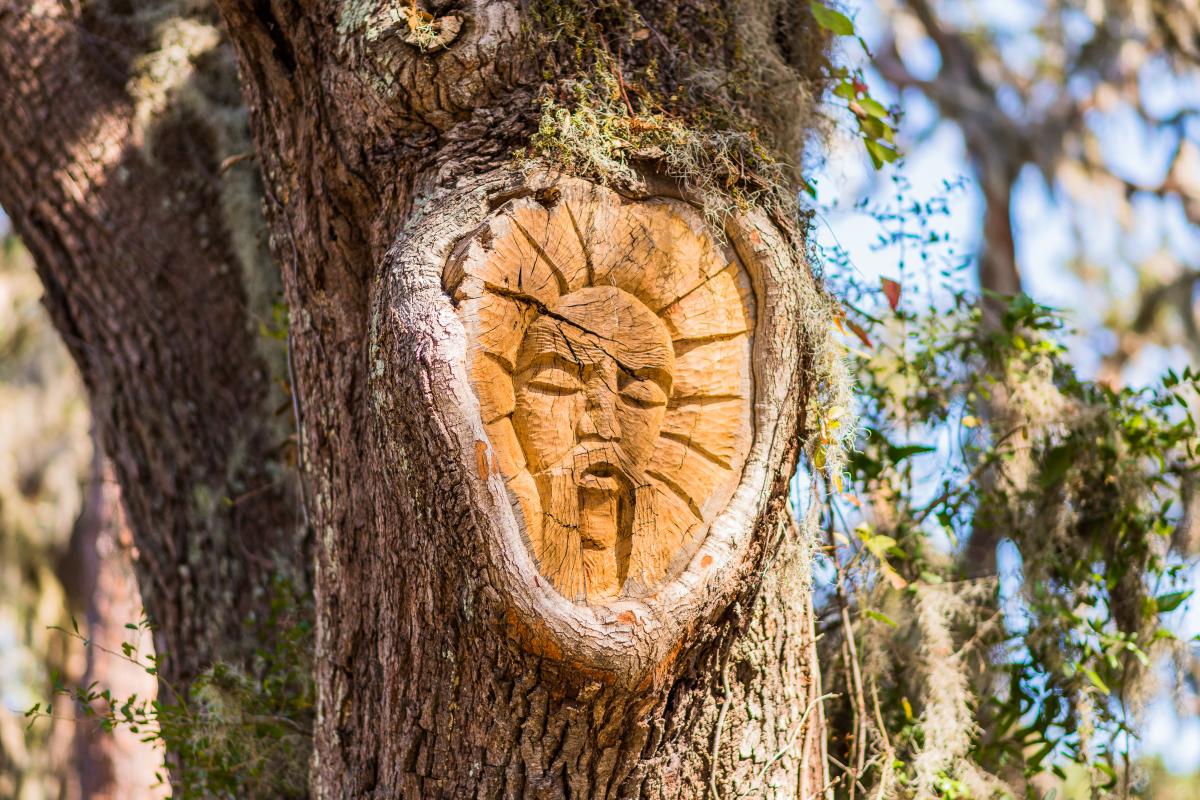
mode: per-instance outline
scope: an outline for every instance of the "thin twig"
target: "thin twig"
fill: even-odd
[[[844,776],[849,779],[851,786],[851,795],[852,797],[855,786],[862,791],[864,795],[868,793],[866,787],[860,782],[853,769],[843,763],[835,757],[831,755],[829,757],[830,762],[843,770]]]
[[[865,768],[866,751],[863,732],[868,714],[858,657],[854,631],[846,597],[843,567],[838,557],[833,522],[833,504],[828,485],[826,485],[827,523],[827,534],[836,571],[836,589],[847,649],[847,658],[852,679],[853,695],[855,706],[854,738],[852,744],[852,761],[856,762],[858,772],[855,776],[855,784]],[[849,796],[850,800],[854,800],[855,792],[855,785],[851,784]]]
[[[824,700],[839,696],[835,693],[829,693],[813,699],[806,707],[790,735],[788,742],[766,762],[752,781],[752,785],[756,787],[760,786],[770,767],[791,749],[800,733],[805,730],[804,725],[809,715],[816,706]]]
[[[871,677],[871,691],[877,727],[882,738],[886,751],[891,752],[892,748],[885,724],[883,720],[878,696],[877,685],[874,674]]]
[[[824,703],[820,702],[818,706],[817,732],[820,754],[820,764],[822,789],[820,793],[829,800],[833,800],[830,794],[831,788],[828,761],[828,742]],[[809,653],[813,671],[813,685],[815,693],[822,694],[822,684],[819,655],[816,641],[824,634],[816,634],[816,620],[812,602],[808,604],[808,629],[810,636]]]
[[[989,457],[985,458],[977,465],[960,485],[954,488],[948,487],[915,516],[914,522],[919,525],[939,506],[948,500],[953,493],[969,490],[971,484],[980,477],[987,468],[992,465],[1000,453],[996,451],[1004,442],[1024,428],[1023,423],[1006,433],[993,445],[993,452]]]

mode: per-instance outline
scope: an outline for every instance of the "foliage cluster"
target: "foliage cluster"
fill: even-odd
[[[307,797],[307,778],[315,700],[312,670],[311,598],[298,596],[288,581],[280,577],[274,585],[269,617],[257,624],[264,645],[256,650],[252,664],[241,666],[218,661],[190,682],[185,692],[169,684],[159,672],[166,655],[140,653],[136,644],[153,625],[147,619],[125,625],[131,634],[118,653],[88,639],[73,619],[71,630],[60,629],[65,635],[111,658],[124,660],[159,680],[159,697],[118,697],[109,689],[94,683],[86,686],[70,685],[56,677],[54,693],[73,707],[76,718],[95,718],[104,732],[123,727],[160,747],[165,762],[156,776],[161,784],[170,782],[173,796],[224,798],[264,797],[297,798]],[[39,719],[55,717],[55,702],[35,704],[25,712],[32,726]]]
[[[1185,522],[1176,503],[1182,484],[1200,471],[1196,423],[1200,372],[1169,372],[1155,388],[1116,388],[1081,379],[1067,359],[1060,314],[1023,296],[979,298],[963,287],[966,264],[937,226],[950,201],[911,202],[901,195],[896,207],[864,208],[883,228],[878,244],[910,255],[899,262],[900,278],[873,289],[842,278],[848,347],[856,374],[861,429],[840,488],[828,481],[822,501],[832,584],[824,614],[827,630],[825,667],[841,699],[832,707],[833,753],[847,797],[871,787],[871,796],[961,798],[1037,796],[1072,763],[1086,769],[1093,797],[1126,796],[1138,780],[1130,758],[1138,713],[1154,683],[1156,660],[1186,654],[1164,617],[1188,600],[1186,560],[1171,548]],[[847,265],[843,251],[824,253],[829,266]],[[998,570],[991,551],[998,541],[1004,556]],[[923,301],[910,287],[924,284]]]

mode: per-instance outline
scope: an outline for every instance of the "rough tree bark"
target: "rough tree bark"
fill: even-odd
[[[287,301],[302,482],[315,555],[318,712],[311,784],[319,797],[813,797],[824,786],[817,680],[802,545],[790,523],[787,496],[813,387],[803,320],[814,290],[792,222],[746,207],[706,233],[750,276],[754,297],[752,436],[733,496],[690,557],[650,592],[595,605],[564,600],[539,573],[520,508],[514,509],[465,367],[468,340],[442,277],[458,251],[516,201],[555,207],[566,178],[542,167],[521,171],[511,157],[538,130],[542,98],[571,102],[571,85],[599,63],[587,46],[604,50],[622,91],[681,105],[696,95],[733,97],[730,112],[795,164],[822,86],[824,40],[804,4],[781,0],[600,3],[487,0],[413,3],[364,0],[218,0],[224,32],[235,51],[263,187],[271,245]],[[0,200],[37,257],[55,319],[81,364],[145,560],[141,583],[151,611],[164,621],[165,649],[186,653],[184,678],[216,656],[238,659],[244,618],[274,567],[305,574],[292,487],[276,478],[280,427],[270,417],[269,378],[281,370],[277,354],[263,353],[250,326],[264,311],[260,257],[221,195],[242,153],[235,119],[218,131],[197,110],[196,93],[215,103],[206,75],[225,70],[223,40],[197,46],[193,26],[168,45],[175,18],[212,28],[204,4],[180,3],[173,19],[124,3],[65,6],[45,1],[0,7],[0,74],[5,98],[0,155],[14,169],[0,181]],[[638,167],[644,179],[621,201],[631,204],[697,199],[655,169],[661,154],[648,153]],[[146,104],[138,78],[160,79],[142,56],[170,48],[193,67]]]
[[[244,113],[239,111],[234,66],[212,11],[179,15],[186,4],[67,4],[5,0],[0,6],[0,89],[4,120],[0,124],[0,201],[36,262],[49,312],[81,371],[102,444],[120,480],[129,521],[137,537],[139,580],[147,610],[159,627],[156,649],[167,656],[168,677],[181,684],[218,657],[240,663],[255,645],[247,619],[265,607],[271,574],[280,568],[305,576],[298,554],[297,504],[279,452],[288,431],[271,412],[271,374],[280,372],[257,327],[269,314],[273,272],[253,218],[258,216],[252,177],[219,174],[224,152],[246,143]]]

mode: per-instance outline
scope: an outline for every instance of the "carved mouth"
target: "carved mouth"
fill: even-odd
[[[622,487],[622,481],[616,466],[608,463],[601,462],[592,464],[578,479],[578,485],[584,489],[611,492],[618,492]]]
[[[633,463],[619,446],[611,442],[585,442],[576,448],[569,460],[561,466],[570,473],[578,486],[583,489],[615,492],[637,488],[646,485],[646,477],[637,464]]]

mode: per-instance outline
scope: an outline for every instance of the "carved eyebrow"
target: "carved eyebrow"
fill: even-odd
[[[668,371],[656,366],[647,366],[634,369],[632,372],[628,370],[623,369],[624,374],[629,375],[638,380],[647,381],[652,381],[662,386],[665,391],[669,391],[669,387],[674,383],[671,375]]]
[[[553,322],[549,325],[542,325],[527,334],[527,343],[523,345],[522,350],[525,357],[533,361],[554,353],[564,360],[581,366],[594,363],[600,354],[609,355],[606,350],[594,343],[586,341],[573,341],[561,323]]]
[[[582,368],[582,364],[567,358],[557,351],[538,353],[518,370],[523,373],[551,366],[560,368],[570,372],[577,377]]]
[[[654,346],[640,351],[620,344],[616,340],[603,337],[571,320],[548,312],[537,320],[526,335],[533,338],[539,352],[531,353],[528,344],[522,346],[524,357],[518,367],[518,372],[524,372],[551,357],[555,357],[577,369],[596,364],[602,356],[615,362],[619,374],[639,380],[653,380],[669,395],[673,381],[671,373],[663,363],[669,356],[670,351],[663,347],[666,358],[652,358]],[[618,386],[611,386],[612,391],[618,391]]]

